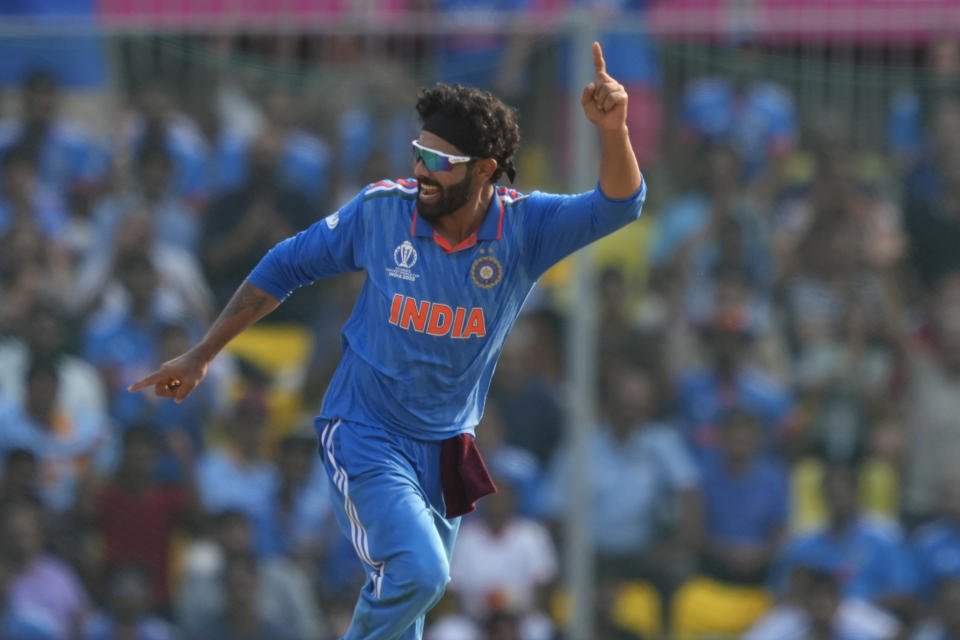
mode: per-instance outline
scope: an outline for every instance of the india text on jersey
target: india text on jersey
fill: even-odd
[[[462,307],[453,308],[447,305],[435,302],[417,300],[398,293],[393,296],[389,322],[403,329],[415,331],[435,336],[449,335],[454,338],[486,337],[484,310],[478,306],[469,310]]]

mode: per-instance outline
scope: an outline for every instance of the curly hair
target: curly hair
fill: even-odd
[[[489,92],[456,84],[437,83],[434,87],[421,90],[418,97],[416,108],[422,123],[435,113],[442,113],[464,119],[475,134],[476,144],[469,149],[462,149],[466,154],[497,159],[498,166],[491,178],[491,182],[496,182],[505,171],[513,169],[514,157],[520,144],[520,135],[516,111]]]

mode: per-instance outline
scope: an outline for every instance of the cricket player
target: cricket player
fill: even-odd
[[[440,598],[449,580],[449,563],[461,515],[473,510],[475,500],[495,490],[473,441],[495,365],[509,331],[534,283],[552,265],[575,250],[637,219],[646,191],[625,124],[628,97],[622,86],[606,73],[600,44],[593,43],[594,78],[582,91],[583,114],[598,128],[601,146],[598,187],[579,195],[523,194],[496,184],[504,173],[512,180],[520,132],[513,111],[491,94],[457,85],[439,85],[422,91],[416,104],[423,128],[412,144],[415,179],[372,183],[342,208],[271,249],[241,285],[200,343],[130,387],[131,392],[153,386],[157,395],[181,401],[204,379],[210,361],[231,339],[277,307],[296,288],[345,271],[366,270],[366,281],[342,334],[342,359],[326,393],[316,422],[324,465],[331,479],[337,519],[368,573],[345,640],[420,639],[426,614]]]

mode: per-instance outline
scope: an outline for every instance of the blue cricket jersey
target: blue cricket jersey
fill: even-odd
[[[507,336],[534,282],[554,263],[581,247],[637,219],[646,193],[645,182],[634,196],[623,200],[609,199],[598,189],[578,195],[522,194],[504,187],[497,187],[479,231],[456,246],[451,246],[416,212],[417,182],[413,180],[375,182],[336,212],[271,249],[247,278],[250,283],[282,300],[296,288],[345,271],[366,270],[367,279],[342,334],[342,359],[325,394],[319,421],[338,418],[397,431],[413,438],[433,441],[472,431],[480,419],[495,365]]]

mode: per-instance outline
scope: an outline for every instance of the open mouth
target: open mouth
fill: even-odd
[[[432,201],[438,199],[441,193],[441,189],[438,186],[419,183],[419,196],[422,201]]]

